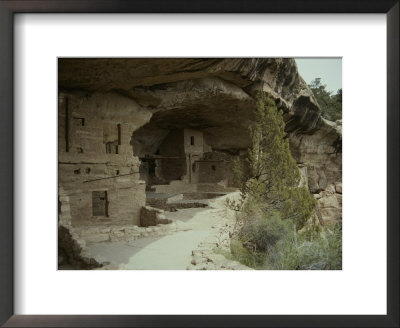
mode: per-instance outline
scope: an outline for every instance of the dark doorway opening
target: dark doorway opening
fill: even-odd
[[[108,206],[107,191],[93,191],[92,194],[92,215],[95,216],[103,216],[108,217]]]

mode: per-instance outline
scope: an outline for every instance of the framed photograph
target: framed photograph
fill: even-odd
[[[4,327],[73,326],[212,326],[325,327],[330,326],[399,327],[398,249],[399,147],[399,5],[398,1],[246,1],[186,3],[179,1],[4,1],[0,1],[1,137],[1,227],[0,322]]]

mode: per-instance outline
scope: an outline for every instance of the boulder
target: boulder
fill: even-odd
[[[85,241],[78,239],[74,238],[73,235],[77,235],[72,233],[72,228],[68,226],[59,225],[58,230],[58,265],[59,269],[67,269],[71,268],[78,269],[89,269],[98,268],[104,265],[93,258],[88,256]]]
[[[318,199],[317,204],[317,211],[320,220],[322,224],[332,224],[342,219],[342,204],[341,206],[342,199],[341,195],[337,194],[327,194],[327,192],[322,192],[323,195]]]
[[[155,208],[148,206],[144,206],[141,208],[140,217],[140,223],[142,227],[145,227],[156,226],[159,224],[167,224],[172,222],[172,221],[165,218],[164,211],[160,209]]]
[[[342,194],[342,182],[336,182],[335,184],[336,192],[340,194]]]
[[[336,195],[331,195],[329,196],[320,198],[318,201],[319,206],[322,208],[326,208],[330,207],[335,208],[339,208],[339,204]]]
[[[331,184],[327,186],[325,190],[328,194],[334,194],[335,192],[335,185],[333,184]]]

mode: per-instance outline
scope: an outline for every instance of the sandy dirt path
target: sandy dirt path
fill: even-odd
[[[166,212],[167,218],[174,219],[180,231],[173,232],[168,235],[142,238],[130,243],[116,242],[97,244],[89,246],[90,253],[96,258],[100,257],[104,260],[110,262],[109,269],[133,269],[156,270],[160,269],[169,270],[184,270],[190,267],[192,259],[192,252],[201,244],[203,245],[209,243],[214,245],[219,233],[218,227],[224,224],[230,219],[225,204],[226,195],[211,201],[208,208],[183,209],[176,212]]]

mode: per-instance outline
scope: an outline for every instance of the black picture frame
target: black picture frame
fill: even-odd
[[[94,0],[90,1],[68,0],[40,0],[36,1],[0,0],[0,148],[2,152],[0,156],[0,208],[1,212],[0,227],[0,323],[7,327],[132,327],[168,326],[185,327],[203,326],[312,327],[399,327],[399,144],[399,0],[393,0],[237,0],[203,0],[199,1],[171,0]],[[280,315],[256,316],[186,316],[146,316],[134,315],[130,316],[46,315],[14,315],[13,280],[13,199],[14,167],[13,156],[14,152],[13,137],[14,132],[18,132],[18,127],[13,128],[13,16],[17,13],[385,13],[387,17],[387,243],[387,315],[326,315],[302,315],[284,316]]]

